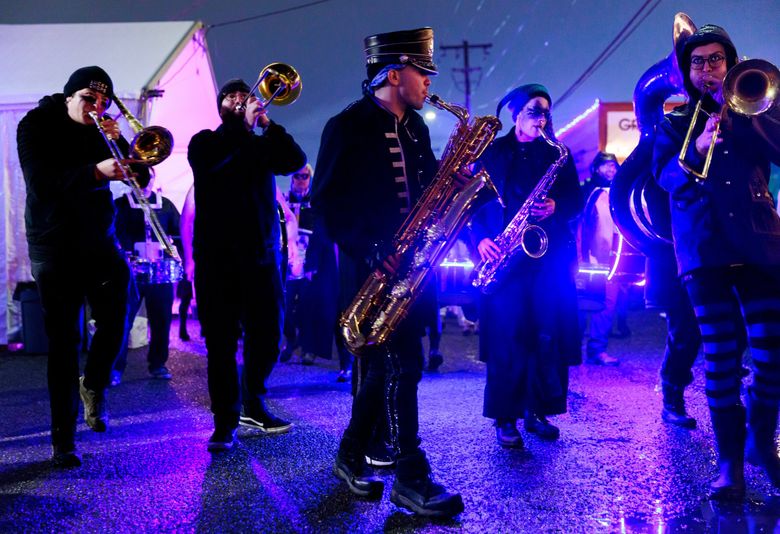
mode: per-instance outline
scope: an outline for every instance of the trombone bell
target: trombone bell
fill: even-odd
[[[741,61],[729,71],[723,81],[723,91],[724,99],[730,108],[737,113],[750,116],[763,113],[774,105],[778,97],[778,87],[780,87],[780,71],[772,64],[764,60],[756,59]]]
[[[257,88],[258,92],[265,101],[264,107],[269,104],[273,104],[281,106],[291,104],[297,100],[302,89],[302,83],[298,72],[291,66],[287,64],[277,62],[268,65],[261,71]]]
[[[159,126],[149,126],[137,133],[132,142],[130,148],[130,153],[132,158],[140,160],[144,165],[153,166],[165,160],[171,154],[173,146],[173,137],[169,130]]]

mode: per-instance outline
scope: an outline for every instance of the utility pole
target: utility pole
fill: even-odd
[[[470,67],[469,55],[470,49],[482,49],[486,54],[493,44],[472,44],[465,40],[459,45],[447,45],[441,46],[441,51],[453,50],[463,54],[463,58],[464,64],[463,68],[453,68],[453,72],[462,72],[464,76],[465,107],[470,113],[471,109],[471,73],[481,71],[481,67]]]

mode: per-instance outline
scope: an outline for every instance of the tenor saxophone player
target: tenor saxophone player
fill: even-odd
[[[341,305],[346,308],[369,275],[390,276],[399,268],[398,257],[386,248],[436,172],[437,164],[432,149],[428,130],[417,110],[422,109],[431,82],[429,77],[438,73],[433,58],[433,31],[430,27],[368,36],[365,40],[367,79],[363,84],[363,97],[329,120],[324,129],[317,161],[318,178],[314,185],[312,204],[339,250]],[[384,483],[369,472],[365,458],[373,430],[386,412],[389,437],[395,453],[396,476],[391,493],[391,501],[420,515],[452,517],[464,510],[461,496],[432,481],[429,463],[418,439],[417,385],[422,376],[424,323],[422,319],[432,299],[425,294],[420,297],[384,347],[365,351],[358,362],[367,369],[354,399],[351,418],[341,440],[334,468],[335,475],[345,481],[354,494],[370,498],[381,498]],[[427,289],[435,292],[435,284],[428,284]]]
[[[546,232],[548,243],[547,253],[536,259],[524,256],[510,264],[497,290],[482,296],[480,316],[480,358],[488,363],[483,415],[495,420],[497,442],[505,448],[523,448],[523,441],[517,427],[519,418],[525,418],[525,430],[543,439],[555,440],[560,432],[545,417],[566,412],[568,366],[581,360],[574,277],[576,266],[576,249],[570,223],[582,210],[582,197],[574,163],[570,157],[563,164],[545,200],[536,201],[530,211],[531,218]],[[482,260],[497,260],[503,252],[493,240],[510,222],[551,166],[558,163],[560,153],[545,141],[540,133],[542,129],[553,139],[550,111],[552,100],[546,88],[538,83],[518,87],[505,96],[498,105],[497,116],[505,104],[511,110],[514,127],[508,134],[496,140],[484,153],[481,160],[504,200],[505,208],[495,202],[487,204],[473,217],[472,228]]]

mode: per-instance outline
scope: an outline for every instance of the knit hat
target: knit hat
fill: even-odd
[[[217,97],[217,106],[218,110],[221,110],[221,103],[228,94],[238,91],[249,93],[251,89],[246,82],[239,78],[235,78],[227,81],[222,87]]]
[[[527,84],[515,88],[502,98],[496,109],[496,116],[498,117],[503,107],[506,105],[512,114],[512,121],[515,122],[519,113],[528,101],[536,97],[544,97],[552,107],[552,100],[546,87],[540,84]]]
[[[67,97],[82,89],[91,89],[104,95],[108,98],[106,108],[110,105],[113,94],[113,82],[107,73],[101,68],[97,66],[90,66],[81,68],[72,73],[65,85],[63,91],[64,95]]]
[[[425,73],[434,75],[438,74],[438,70],[433,61],[433,30],[429,27],[385,33],[369,36],[364,39],[364,51],[366,58],[367,76],[370,82],[385,66],[396,65],[404,66],[410,64],[416,67]]]

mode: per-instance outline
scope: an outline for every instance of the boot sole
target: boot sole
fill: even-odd
[[[391,492],[390,501],[397,506],[411,510],[415,514],[427,517],[444,517],[448,518],[455,517],[464,511],[462,500],[451,510],[443,510],[422,508],[406,497],[393,489]]]
[[[254,429],[266,434],[278,434],[285,433],[291,430],[294,424],[290,423],[282,426],[268,428],[261,425],[260,423],[253,419],[245,416],[240,416],[239,420],[239,424],[245,427]]]
[[[333,474],[338,478],[345,482],[352,493],[358,496],[371,499],[380,499],[384,491],[384,486],[376,488],[372,490],[362,490],[353,485],[349,476],[346,472],[342,471],[338,466],[334,465],[333,470]]]

